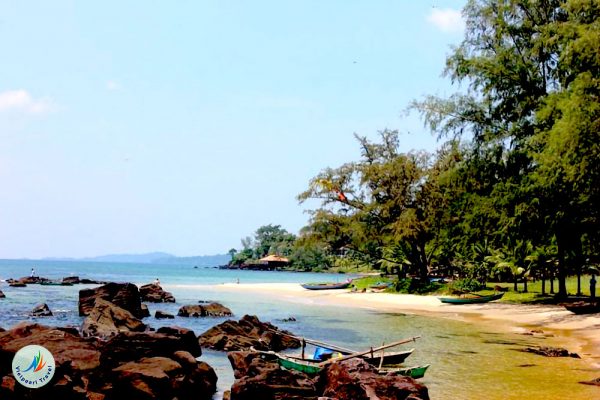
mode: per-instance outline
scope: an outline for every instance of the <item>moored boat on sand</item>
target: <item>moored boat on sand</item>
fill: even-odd
[[[345,289],[349,287],[351,283],[351,281],[347,281],[349,282],[337,283],[313,283],[301,284],[302,287],[309,290],[317,290],[340,289]]]
[[[443,303],[452,304],[472,304],[485,303],[497,300],[501,298],[505,293],[497,293],[499,294],[487,295],[489,296],[476,295],[472,294],[468,297],[441,297],[437,298]]]

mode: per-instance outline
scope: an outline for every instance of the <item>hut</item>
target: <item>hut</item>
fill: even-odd
[[[279,269],[288,265],[289,265],[289,259],[281,256],[273,255],[268,255],[268,256],[261,258],[259,261],[262,267],[261,269],[268,270],[274,270]]]

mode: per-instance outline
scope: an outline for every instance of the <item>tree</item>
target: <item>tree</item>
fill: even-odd
[[[382,262],[391,262],[423,278],[427,276],[431,258],[437,247],[433,241],[437,232],[443,225],[444,204],[447,200],[440,186],[444,173],[456,163],[456,148],[449,146],[442,149],[436,156],[423,152],[402,153],[398,151],[399,135],[397,131],[380,131],[380,143],[371,142],[364,137],[356,136],[361,148],[361,161],[345,164],[335,169],[326,169],[313,179],[308,190],[299,195],[299,200],[318,199],[322,206],[312,213],[311,230],[334,249],[346,247],[367,258],[376,266],[380,267]]]
[[[582,242],[591,237],[598,238],[598,183],[599,82],[600,58],[596,49],[600,38],[598,18],[600,10],[597,0],[470,0],[463,11],[466,21],[466,35],[463,41],[448,58],[445,72],[453,81],[467,84],[465,92],[443,99],[431,96],[411,105],[422,114],[426,123],[440,138],[469,136],[472,145],[470,159],[477,163],[481,159],[494,159],[497,172],[486,196],[499,210],[498,225],[494,235],[505,246],[511,243],[543,240],[547,244],[556,240],[558,255],[559,296],[566,296],[565,280],[569,264],[579,271],[584,258]],[[549,234],[539,236],[540,230]]]
[[[284,229],[279,225],[275,225],[269,224],[258,228],[255,233],[254,240],[257,258],[261,258],[271,253],[282,255],[289,255],[295,238],[295,236]]]

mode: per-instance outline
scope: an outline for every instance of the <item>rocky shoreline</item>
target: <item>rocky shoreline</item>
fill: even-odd
[[[369,399],[427,399],[427,389],[409,378],[380,376],[359,360],[332,364],[316,377],[280,368],[276,361],[249,350],[254,349],[279,351],[300,346],[300,342],[270,323],[262,322],[255,316],[244,316],[239,320],[228,320],[197,336],[192,330],[174,326],[162,327],[156,330],[142,320],[150,315],[142,300],[159,303],[176,301],[174,296],[155,283],[139,287],[130,283],[111,283],[94,288],[86,288],[79,291],[78,313],[85,318],[80,327],[57,327],[28,322],[19,323],[7,330],[0,328],[0,400],[56,398],[69,400],[166,399],[211,399],[216,391],[217,375],[210,365],[197,359],[202,355],[201,347],[228,352],[228,357],[234,370],[236,379],[227,397],[234,400],[255,399],[311,399],[326,398],[342,400]],[[56,362],[55,376],[49,384],[38,389],[28,389],[17,382],[10,367],[15,353],[21,348],[31,344],[44,345],[53,355]],[[231,316],[233,312],[219,303],[201,303],[181,306],[178,316],[192,317]],[[33,277],[10,281],[16,285],[43,284],[48,279]],[[53,315],[47,304],[40,304],[30,314],[41,317]],[[61,280],[67,285],[83,283],[77,276]]]

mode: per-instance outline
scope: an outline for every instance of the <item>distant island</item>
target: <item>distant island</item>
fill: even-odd
[[[77,258],[44,258],[44,260],[51,261],[76,261],[99,262],[124,263],[162,264],[178,264],[204,266],[211,266],[227,264],[230,260],[231,256],[227,254],[206,255],[200,256],[180,257],[164,252],[153,252],[141,254],[112,254],[93,257]]]

